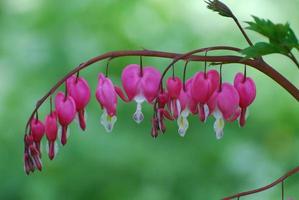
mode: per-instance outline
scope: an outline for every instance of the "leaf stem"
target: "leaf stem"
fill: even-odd
[[[240,24],[237,18],[237,16],[236,18],[234,14],[232,17],[234,21],[243,35],[247,42],[250,46],[253,46],[253,43],[252,42],[243,28]]]
[[[294,63],[297,67],[299,70],[299,62],[298,61],[292,52],[290,52],[288,56]]]

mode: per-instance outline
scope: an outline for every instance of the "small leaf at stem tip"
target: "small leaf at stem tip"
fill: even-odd
[[[210,0],[208,1],[204,1],[208,4],[207,8],[216,12],[217,12],[222,16],[228,17],[232,17],[234,16],[230,9],[225,4],[218,0]]]

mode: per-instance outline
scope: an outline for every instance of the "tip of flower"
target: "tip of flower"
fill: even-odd
[[[135,122],[139,124],[144,120],[144,116],[142,112],[142,108],[140,103],[137,103],[137,107],[135,113],[133,114],[133,118]]]
[[[178,132],[181,137],[184,137],[186,133],[186,130],[184,129],[178,129]]]
[[[208,4],[207,7],[209,9],[219,13],[222,16],[229,17],[233,17],[233,13],[232,12],[225,4],[218,0],[207,0],[209,1],[204,1]]]

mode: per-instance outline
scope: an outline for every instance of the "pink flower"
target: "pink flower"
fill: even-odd
[[[240,126],[244,126],[246,121],[246,112],[247,108],[254,100],[256,96],[256,87],[254,81],[249,77],[243,77],[245,76],[241,73],[237,73],[234,80],[234,86],[237,90],[239,94],[240,98],[240,100],[239,104],[241,108],[241,113],[239,121]]]
[[[178,99],[180,95],[182,88],[182,84],[181,80],[177,77],[171,77],[167,79],[166,85],[167,89],[169,97],[170,97],[169,101],[169,105],[170,111],[172,115],[175,119],[177,119],[180,112],[181,112],[181,108],[180,103]]]
[[[60,124],[62,128],[61,141],[62,145],[65,145],[67,142],[67,133],[68,125],[72,122],[75,117],[76,113],[76,107],[74,99],[70,96],[64,96],[66,95],[62,92],[58,92],[55,98],[55,105],[58,118]]]
[[[85,112],[85,108],[88,103],[90,99],[90,89],[87,82],[84,78],[80,77],[77,77],[73,75],[67,79],[67,85],[68,93],[74,100],[76,105],[76,109],[78,114],[79,122],[81,129],[84,130],[86,129],[86,122],[84,114]]]
[[[145,100],[150,103],[157,97],[159,90],[159,85],[161,76],[160,72],[156,69],[152,67],[145,67],[141,70],[139,65],[135,64],[131,64],[126,66],[122,73],[121,78],[123,87],[129,99],[126,99],[123,94],[119,88],[117,88],[117,93],[122,99],[126,101],[131,101],[134,99],[137,104],[136,112],[134,113],[133,118],[139,124],[144,118],[142,111],[142,104]]]
[[[230,122],[234,121],[238,118],[240,114],[239,101],[240,99],[237,91],[231,84],[227,83],[223,83],[219,89],[212,95],[207,104],[209,112],[209,116],[212,113],[215,118],[214,128],[216,135],[216,139],[221,139],[223,136],[224,120]]]
[[[32,157],[30,156],[28,148],[25,148],[28,150],[25,150],[24,155],[24,171],[25,171],[27,175],[31,172],[34,172],[35,168],[35,167]]]
[[[160,108],[164,108],[167,104],[169,101],[169,96],[167,92],[166,91],[162,91],[161,93],[160,91],[157,97],[157,101],[159,109]]]
[[[114,88],[114,86],[111,80],[103,75],[102,73],[99,74],[99,78],[98,85],[96,91],[96,97],[102,108],[104,110],[100,121],[102,125],[103,125],[107,132],[111,132],[115,123],[117,119],[116,114],[117,98],[117,94]]]
[[[219,73],[215,70],[211,70],[206,73],[206,74],[203,72],[199,72],[194,76],[191,88],[191,93],[192,97],[194,100],[198,105],[198,109],[199,117],[201,121],[205,121],[206,119],[207,114],[204,108],[204,106],[208,101],[211,96],[218,87],[220,78]]]
[[[42,122],[34,118],[31,121],[30,125],[31,133],[32,137],[37,149],[39,152],[40,154],[40,142],[43,136],[44,136],[45,128]]]
[[[193,79],[191,78],[187,80],[185,86],[185,91],[184,88],[181,89],[180,94],[178,99],[181,110],[177,119],[177,123],[179,128],[178,131],[179,135],[183,137],[186,133],[187,128],[188,130],[189,124],[187,117],[189,116],[190,112],[194,114],[198,113],[197,112],[197,106],[191,95],[191,88]]]
[[[163,133],[165,133],[166,129],[166,127],[164,123],[164,119],[166,118],[170,120],[173,120],[173,118],[170,114],[165,108],[166,104],[168,103],[170,98],[169,97],[168,93],[164,91],[160,91],[157,97],[157,107],[154,108],[154,115],[152,121],[152,135],[153,137],[157,137],[160,130]]]
[[[42,122],[34,118],[33,118],[30,123],[30,131],[31,129],[30,135],[25,135],[24,140],[25,144],[24,159],[24,164],[25,172],[28,174],[34,171],[36,167],[40,171],[42,170],[41,155],[40,146],[40,142],[44,134],[45,130],[45,128]]]
[[[55,148],[55,142],[57,138],[58,131],[57,120],[57,115],[55,111],[53,111],[48,115],[46,116],[45,123],[45,130],[48,142],[48,155],[51,160],[52,160],[57,152],[56,152],[57,150]]]
[[[159,123],[157,118],[155,115],[152,119],[152,122],[151,135],[154,139],[155,138],[158,136],[159,124],[157,123]]]
[[[34,141],[34,139],[32,135],[28,135],[26,134],[24,138],[25,147],[24,156],[24,169],[27,175],[28,174],[31,172],[35,172],[34,171],[36,167],[40,172],[42,169],[42,165],[40,157],[41,157],[40,151],[38,150]]]

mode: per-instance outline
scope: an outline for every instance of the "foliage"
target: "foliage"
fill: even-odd
[[[257,32],[264,36],[268,39],[268,42],[259,42],[250,47],[244,49],[242,52],[248,58],[254,58],[274,53],[277,53],[289,56],[290,52],[295,48],[295,49],[299,50],[299,45],[298,40],[294,32],[288,23],[284,24],[276,24],[269,20],[261,19],[253,15],[254,22],[247,22],[248,25],[247,29]]]
[[[144,200],[218,199],[223,196],[267,183],[299,162],[298,153],[299,142],[298,107],[288,94],[279,87],[273,87],[273,82],[254,70],[248,69],[248,73],[254,78],[259,87],[257,100],[250,111],[250,122],[245,129],[240,129],[237,125],[227,124],[226,138],[220,142],[214,139],[211,120],[204,127],[195,116],[191,119],[193,125],[183,141],[178,135],[175,125],[169,127],[168,133],[156,140],[152,139],[149,133],[150,123],[136,125],[131,119],[135,105],[122,103],[119,107],[118,125],[112,134],[106,134],[99,122],[100,109],[94,100],[88,108],[87,132],[82,134],[75,125],[70,128],[71,144],[60,150],[54,163],[45,159],[43,165],[47,166],[46,171],[27,177],[23,171],[23,144],[20,138],[23,134],[24,124],[36,102],[54,83],[75,66],[89,58],[110,50],[144,48],[167,50],[186,50],[228,41],[237,46],[243,45],[238,31],[232,31],[234,24],[220,28],[216,23],[206,24],[212,20],[207,14],[199,18],[197,14],[204,9],[204,3],[200,4],[200,0],[192,0],[187,4],[185,0],[164,0],[132,0],[128,1],[118,0],[86,1],[78,0],[71,1],[1,0],[0,5],[0,24],[2,28],[0,35],[0,151],[0,199],[11,200],[94,199],[117,200],[123,199]],[[299,13],[295,12],[299,1],[287,0],[271,3],[269,7],[260,8],[263,12],[287,4],[290,10],[281,11],[295,26],[299,21]],[[104,71],[105,63],[101,63],[82,73],[93,87],[93,96],[95,91],[97,74]],[[111,76],[119,76],[122,68],[129,62],[139,62],[139,58],[124,58],[111,61]],[[288,196],[298,197],[298,176],[286,182]],[[279,187],[249,199],[275,199],[280,193]],[[227,65],[224,69],[224,81],[231,81],[235,71],[240,71],[239,66]],[[163,67],[168,64],[169,60],[144,58],[145,64]],[[188,74],[203,69],[201,64],[189,63]],[[298,78],[292,69],[287,69],[283,72],[295,82]],[[235,10],[245,10],[246,3],[239,3]],[[269,59],[279,65],[287,64],[284,60]],[[152,111],[149,107],[144,110],[147,119]],[[252,5],[258,5],[261,0],[252,0]],[[222,19],[215,15],[215,20],[222,23]],[[179,63],[177,67],[178,73],[183,64]],[[41,116],[50,110],[46,107]],[[189,23],[191,19],[195,19],[193,23]]]

